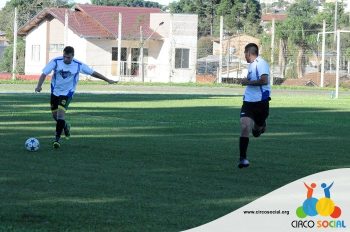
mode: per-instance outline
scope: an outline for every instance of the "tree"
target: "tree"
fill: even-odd
[[[335,11],[335,3],[326,3],[325,2],[323,11],[318,13],[315,20],[319,23],[322,24],[323,20],[325,20],[327,26],[326,30],[334,31]],[[338,2],[337,9],[337,26],[338,28],[342,28],[344,29],[349,27],[349,15],[345,13],[344,5],[342,2]]]
[[[4,57],[3,57],[1,62],[0,63],[0,70],[3,72],[12,72],[12,66],[13,48],[13,44],[11,44],[5,49],[4,53]],[[22,38],[18,38],[20,39],[17,42],[17,60],[16,73],[24,73],[24,60],[25,44],[24,40]]]
[[[233,34],[238,31],[242,31],[253,36],[258,34],[261,30],[260,24],[261,12],[261,8],[259,2],[254,0],[239,0],[235,1],[231,0],[223,0],[218,4],[217,11],[217,15],[221,15],[224,16],[225,25],[229,31]]]
[[[305,69],[306,60],[305,53],[308,50],[317,50],[317,32],[321,26],[315,21],[315,17],[317,13],[317,9],[316,5],[314,1],[306,0],[298,0],[293,4],[292,4],[288,10],[288,15],[287,19],[283,23],[282,29],[287,33],[288,38],[298,49],[297,63],[296,61],[298,79],[304,75]]]
[[[281,75],[281,78],[284,78],[286,75],[286,66],[288,61],[287,50],[288,38],[288,34],[287,29],[285,24],[281,23],[276,23],[276,37],[280,39],[279,52],[279,63]]]
[[[259,2],[254,0],[246,0],[245,15],[244,28],[244,32],[251,35],[256,35],[261,32],[260,22],[261,16],[261,8]]]
[[[213,41],[212,43],[213,38],[211,37],[202,37],[198,40],[197,53],[197,58],[200,58],[205,57],[209,55],[213,54]]]
[[[334,31],[335,11],[335,3],[325,3],[324,8],[322,12],[318,13],[316,20],[319,24],[322,24],[324,19],[326,23],[326,31]],[[344,5],[342,2],[338,2],[337,11],[337,29],[343,29],[348,30],[349,28],[349,18],[348,14],[346,14],[344,9]],[[330,36],[326,36],[326,46],[327,50],[332,50],[336,53],[336,42],[333,35],[328,35]],[[342,32],[341,37],[341,47],[340,49],[342,52],[347,50],[348,47],[350,47],[350,39],[348,34],[343,34]],[[345,55],[341,55],[341,59],[346,60],[347,60],[348,63],[349,58]],[[331,57],[330,59],[334,59],[335,61],[335,57]]]
[[[183,13],[198,14],[198,35],[200,36],[204,36],[213,35],[215,18],[216,14],[216,8],[219,1],[217,0],[181,0],[177,2],[172,2],[169,6],[171,14],[172,13]]]
[[[10,45],[5,49],[4,56],[0,63],[1,70],[9,72],[12,71],[13,41],[13,32],[14,10],[16,6],[18,10],[18,26],[21,27],[32,18],[46,7],[71,7],[72,5],[66,0],[10,0],[0,12],[0,30],[6,31],[6,35],[9,40]],[[19,38],[17,45],[17,68],[16,72],[20,73],[24,72],[24,68],[25,44],[23,39]]]
[[[219,21],[219,16],[224,16],[225,28],[226,31],[231,31],[231,33],[237,32],[239,30],[246,32],[248,34],[255,35],[262,30],[259,24],[261,16],[261,8],[259,2],[255,0],[194,0],[179,0],[181,1],[170,3],[170,11],[173,13],[193,13],[198,14],[199,19],[198,32],[199,36],[218,35],[218,28],[217,24]]]
[[[273,7],[282,8],[289,6],[290,3],[287,1],[282,0],[278,0],[278,2],[274,2],[270,5]]]

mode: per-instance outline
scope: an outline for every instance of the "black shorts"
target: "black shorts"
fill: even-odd
[[[59,109],[66,111],[67,110],[72,98],[72,97],[65,96],[59,95],[61,96],[56,96],[52,94],[51,95],[50,103],[51,107],[51,111],[57,111]]]
[[[269,113],[269,100],[265,100],[267,101],[253,102],[249,102],[243,101],[243,103],[240,114],[240,117],[248,117],[252,119],[258,126],[263,126],[265,122],[268,117]]]

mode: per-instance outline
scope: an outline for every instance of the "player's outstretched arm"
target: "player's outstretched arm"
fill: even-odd
[[[98,79],[104,80],[105,81],[109,83],[110,84],[118,83],[118,81],[116,81],[109,79],[103,75],[95,71],[90,75]]]
[[[261,76],[259,80],[248,80],[247,78],[243,79],[241,83],[242,83],[243,86],[247,85],[254,86],[258,86],[267,85],[268,83],[268,76],[265,74],[261,75]]]
[[[42,88],[42,85],[45,80],[46,76],[46,74],[42,73],[40,77],[36,88],[35,87],[35,92],[41,92]]]

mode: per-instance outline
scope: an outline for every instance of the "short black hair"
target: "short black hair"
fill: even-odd
[[[72,54],[74,57],[74,48],[70,46],[66,46],[63,51],[65,54]]]
[[[252,54],[253,55],[254,55],[258,56],[259,54],[259,50],[258,46],[254,43],[250,43],[246,45],[245,48],[245,52],[248,52]]]

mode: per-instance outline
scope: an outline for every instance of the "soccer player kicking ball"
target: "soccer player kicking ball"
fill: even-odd
[[[41,92],[43,83],[47,75],[53,71],[53,75],[51,81],[51,97],[50,102],[53,119],[56,121],[56,135],[52,146],[56,149],[60,147],[60,139],[63,129],[67,140],[70,136],[70,125],[65,120],[65,113],[74,94],[79,78],[79,73],[86,74],[105,81],[111,84],[118,82],[109,79],[94,70],[85,64],[73,58],[74,56],[74,47],[66,46],[63,51],[63,55],[52,60],[46,65],[39,79],[35,92]]]
[[[269,114],[270,89],[269,78],[270,78],[269,65],[264,59],[259,56],[258,46],[252,42],[245,46],[245,56],[246,60],[249,64],[247,78],[242,80],[242,85],[247,86],[245,90],[240,116],[241,131],[239,143],[240,155],[238,166],[240,168],[244,168],[249,166],[249,162],[247,158],[247,150],[249,142],[249,135],[251,130],[254,137],[258,137],[265,132],[266,126],[266,120]]]

